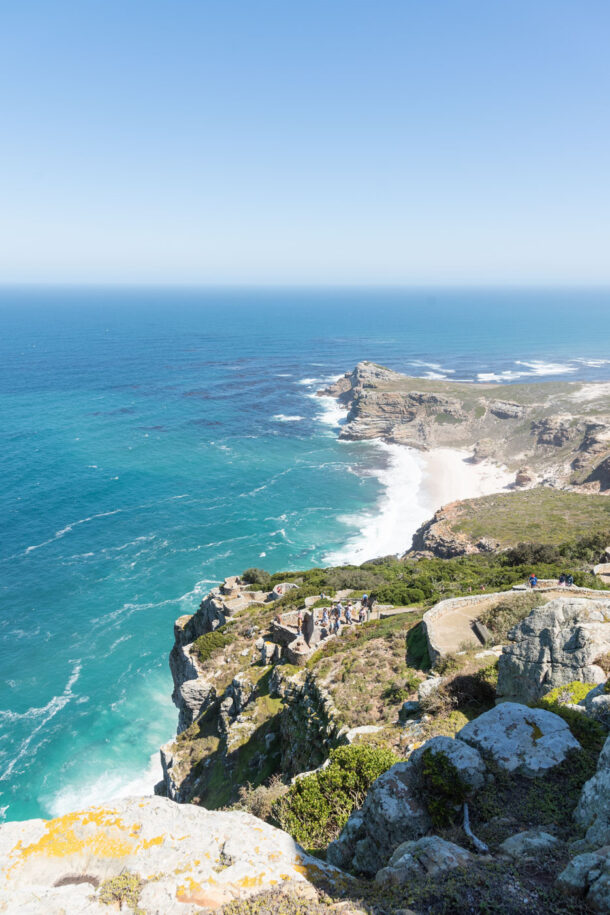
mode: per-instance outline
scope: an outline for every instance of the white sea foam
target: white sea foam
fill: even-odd
[[[55,696],[42,708],[31,708],[23,713],[17,713],[7,710],[0,710],[0,721],[12,722],[25,719],[38,722],[28,733],[28,736],[22,741],[18,751],[0,774],[0,782],[9,778],[20,760],[26,755],[33,740],[41,730],[74,696],[72,689],[79,677],[82,667],[81,660],[73,662],[74,666],[63,692],[60,696]]]
[[[570,373],[576,371],[576,367],[572,364],[546,362],[539,360],[535,360],[530,362],[517,360],[516,364],[525,367],[530,370],[527,374],[535,376],[543,376]]]
[[[61,816],[69,812],[81,810],[90,806],[103,804],[116,799],[130,797],[153,796],[154,785],[163,777],[158,750],[152,754],[146,771],[136,776],[127,770],[122,772],[115,769],[108,770],[90,781],[75,785],[70,785],[61,789],[49,799],[45,798],[40,799],[44,806],[54,816]]]
[[[445,368],[441,364],[422,361],[420,360],[414,360],[408,363],[409,365],[421,367],[430,369],[436,372],[442,373],[443,375],[455,373],[455,369]]]
[[[468,461],[470,453],[451,449],[436,449],[426,454],[404,446],[379,442],[378,447],[384,451],[387,462],[386,466],[375,473],[383,487],[379,502],[373,509],[339,519],[354,531],[343,547],[324,555],[323,560],[327,564],[360,563],[377,556],[402,553],[410,547],[413,534],[442,505],[450,501],[478,496],[502,490],[512,481],[512,476],[504,469],[488,463],[474,465]]]
[[[51,543],[58,539],[60,539],[73,530],[73,528],[99,518],[106,517],[122,512],[122,509],[118,509],[112,511],[95,514],[86,518],[78,520],[67,525],[63,528],[55,533],[53,537],[39,544],[28,546],[23,553],[27,554]]]
[[[326,425],[336,428],[344,424],[349,411],[335,398],[331,396],[319,396],[316,394],[310,394],[309,396],[319,408],[318,420]]]
[[[294,422],[303,421],[304,417],[297,415],[291,415],[277,414],[272,417],[273,421],[286,422]]]
[[[521,367],[518,369],[509,369],[499,372],[479,372],[476,379],[480,382],[497,382],[502,383],[515,381],[521,378],[532,377],[542,377],[567,374],[577,371],[577,366],[572,363],[554,363],[541,360],[526,361],[516,360],[515,365]]]

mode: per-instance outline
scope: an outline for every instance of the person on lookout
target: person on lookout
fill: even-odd
[[[533,573],[532,573],[529,578],[529,582],[530,586],[532,589],[536,587],[538,582],[537,576]]]

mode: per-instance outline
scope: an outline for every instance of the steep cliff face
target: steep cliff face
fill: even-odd
[[[530,480],[552,481],[554,485],[583,487],[590,491],[609,491],[610,485],[607,463],[610,459],[610,392],[605,384],[547,383],[509,385],[480,384],[412,378],[368,362],[362,362],[352,371],[319,394],[337,397],[349,410],[347,421],[340,431],[340,438],[357,440],[377,438],[425,450],[437,447],[458,447],[472,450],[475,461],[488,457],[518,473],[527,463]],[[522,473],[517,485],[525,485]]]
[[[235,799],[239,787],[248,783],[256,785],[278,770],[289,776],[318,766],[328,755],[330,748],[342,740],[343,732],[330,698],[310,672],[284,664],[274,668],[272,662],[288,649],[270,642],[269,625],[275,611],[267,593],[250,591],[236,579],[229,579],[206,595],[195,615],[182,617],[175,622],[175,641],[169,658],[174,684],[173,698],[178,710],[178,737],[161,748],[163,779],[156,791],[180,802],[196,800],[209,807],[219,807]]]

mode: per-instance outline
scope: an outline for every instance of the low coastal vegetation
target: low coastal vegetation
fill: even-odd
[[[312,775],[297,779],[289,790],[272,808],[272,817],[279,826],[291,834],[306,849],[316,851],[324,850],[339,834],[345,825],[352,810],[361,806],[373,781],[401,759],[388,749],[372,746],[341,746],[331,751],[328,765]]]
[[[602,498],[593,493],[582,493],[543,487],[537,487],[529,490],[500,493],[462,501],[455,506],[454,519],[448,524],[455,533],[464,534],[473,544],[484,537],[496,540],[501,550],[513,546],[523,540],[524,530],[531,541],[541,541],[548,545],[559,546],[580,537],[586,540],[593,534],[595,539],[610,529],[610,500]]]

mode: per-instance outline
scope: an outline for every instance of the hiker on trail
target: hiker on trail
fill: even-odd
[[[361,624],[362,623],[366,620],[367,612],[366,607],[365,607],[361,605],[359,612],[358,620]]]
[[[529,578],[529,582],[530,586],[532,589],[536,587],[538,583],[538,581],[537,576],[533,573],[532,573]]]
[[[327,628],[328,630],[329,622],[329,614],[328,609],[329,608],[325,607],[323,609],[321,621],[321,626]]]
[[[361,603],[362,607],[366,609],[368,606],[368,599],[367,594],[363,594]]]
[[[566,582],[567,586],[573,586],[574,584],[574,579],[573,577],[570,573],[566,578]]]
[[[561,573],[559,577],[559,584],[561,587],[565,587],[567,577],[565,573]]]
[[[297,630],[300,635],[302,628],[303,617],[303,614],[301,609],[299,609],[297,617]]]
[[[345,611],[345,621],[347,625],[352,624],[353,620],[352,615],[352,606],[349,602]]]

